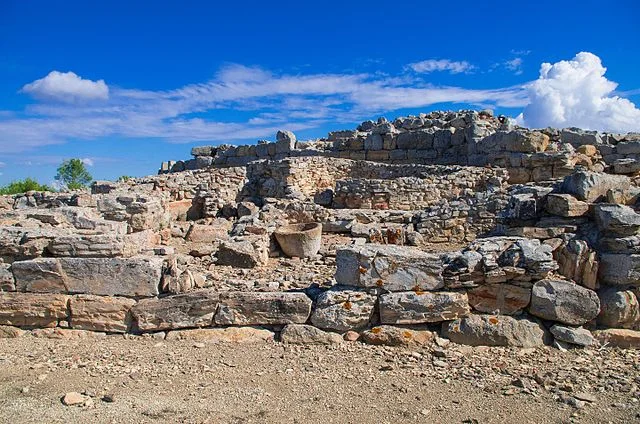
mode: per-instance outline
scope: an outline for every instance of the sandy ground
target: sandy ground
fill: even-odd
[[[0,421],[10,423],[44,422],[51,423],[127,423],[156,422],[205,423],[426,423],[555,423],[568,422],[591,423],[623,423],[640,422],[640,352],[609,349],[561,352],[550,348],[538,349],[471,348],[452,344],[443,348],[432,346],[413,349],[367,346],[357,342],[334,346],[286,346],[273,342],[253,344],[212,344],[111,336],[101,340],[55,340],[30,337],[0,340]],[[93,405],[88,407],[64,406],[60,398],[73,390],[91,395]],[[571,406],[573,396],[591,399]],[[102,400],[105,394],[112,396],[113,403]]]

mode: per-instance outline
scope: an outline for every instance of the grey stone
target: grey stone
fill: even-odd
[[[301,324],[305,323],[310,315],[312,302],[304,293],[288,292],[229,292],[220,294],[220,304],[214,318],[215,323],[219,325],[268,325]]]
[[[365,245],[361,246],[345,247],[337,250],[336,257],[337,268],[335,277],[338,284],[360,287],[377,287],[392,291],[421,290],[434,290],[444,286],[442,275],[443,265],[439,256],[426,253],[413,247],[390,245]]]
[[[558,340],[575,345],[586,347],[597,343],[590,331],[581,327],[577,328],[555,324],[550,329],[550,331],[557,341]]]
[[[14,278],[12,273],[10,270],[10,264],[4,264],[0,263],[0,291],[14,291],[16,290]]]
[[[621,175],[613,175],[579,170],[568,176],[564,179],[561,187],[564,193],[572,194],[580,200],[590,202],[595,202],[606,197],[607,191],[617,189],[628,190],[631,184],[629,178]]]
[[[630,290],[622,290],[612,287],[608,287],[598,291],[601,306],[597,321],[598,325],[606,327],[621,328],[635,328],[640,322],[640,307],[639,302],[634,292]]]
[[[476,315],[472,314],[464,318],[449,322],[443,323],[443,334],[455,343],[474,346],[508,346],[529,348],[542,346],[549,342],[549,338],[543,326],[539,323],[523,318],[515,318],[510,316]]]
[[[238,241],[236,242],[224,242],[220,245],[216,255],[218,259],[217,264],[220,265],[227,265],[240,268],[253,268],[265,264],[268,260],[268,251],[258,249],[249,241]]]
[[[573,325],[581,325],[593,319],[599,314],[600,304],[597,294],[593,291],[580,286],[572,282],[561,280],[542,280],[535,283],[532,290],[531,303],[529,307],[529,312],[533,315],[547,320],[556,321],[566,324]]]
[[[280,334],[280,339],[283,343],[294,344],[304,344],[323,345],[340,344],[344,342],[343,338],[339,334],[322,331],[320,329],[310,325],[298,324],[287,324],[282,330]]]
[[[598,270],[598,274],[600,282],[607,285],[616,286],[640,286],[640,254],[618,254],[604,253],[600,255],[600,261]]]
[[[51,255],[58,257],[112,257],[123,256],[125,253],[125,243],[122,237],[109,234],[83,235],[76,234],[55,237],[49,244],[46,249]]]
[[[149,332],[183,328],[207,327],[212,325],[214,316],[219,304],[219,293],[211,289],[204,289],[177,295],[141,300],[131,308],[131,314],[137,325],[139,330]]]
[[[293,132],[289,131],[278,131],[276,135],[276,153],[287,153],[295,149],[296,141],[296,137]]]
[[[380,319],[382,324],[412,324],[438,322],[456,319],[468,315],[470,311],[468,300],[466,293],[446,292],[401,292],[397,293],[389,293],[381,295],[379,299]]]
[[[594,206],[594,212],[596,221],[600,230],[601,231],[615,236],[619,236],[623,237],[636,235],[640,230],[640,214],[638,214],[631,208],[627,206],[615,204],[598,204]]]
[[[640,169],[640,161],[632,158],[624,158],[620,159],[617,159],[613,164],[614,173],[619,174],[632,174],[637,173]]]
[[[316,299],[314,309],[311,316],[311,322],[316,326],[320,328],[339,331],[358,330],[368,326],[372,316],[377,298],[362,291],[350,290],[331,289],[320,294]]]

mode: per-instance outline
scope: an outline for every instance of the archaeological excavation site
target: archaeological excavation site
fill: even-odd
[[[191,159],[163,162],[157,175],[119,182],[95,181],[90,192],[30,193],[0,197],[0,335],[5,338],[47,337],[64,339],[121,337],[214,342],[270,341],[287,345],[328,345],[352,343],[395,346],[424,346],[438,342],[475,346],[502,346],[522,349],[544,347],[557,350],[640,348],[640,216],[636,211],[640,189],[640,134],[610,134],[576,129],[525,129],[487,111],[458,111],[362,122],[356,129],[332,132],[324,139],[301,141],[290,131],[279,131],[273,141],[259,141],[254,145],[193,147]]]

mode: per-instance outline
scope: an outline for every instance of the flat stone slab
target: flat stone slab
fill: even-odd
[[[511,284],[499,284],[488,284],[479,286],[468,291],[469,303],[475,310],[485,313],[494,313],[508,315],[512,315],[521,311],[529,305],[531,297],[531,287],[522,287]]]
[[[107,234],[83,235],[74,234],[56,237],[50,242],[46,249],[52,255],[56,257],[111,257],[124,256],[125,252],[125,243],[122,236]]]
[[[268,325],[301,324],[306,322],[311,312],[312,300],[303,293],[293,292],[229,292],[220,294],[220,304],[214,318],[215,325]]]
[[[459,292],[399,292],[384,294],[379,297],[380,318],[381,324],[413,324],[439,322],[453,320],[468,315],[470,311],[467,294]]]
[[[70,298],[70,323],[72,328],[86,330],[106,332],[118,332],[123,333],[128,331],[131,322],[129,311],[136,301],[132,299],[119,297],[87,295],[77,295]]]
[[[204,328],[184,330],[177,330],[168,332],[165,339],[169,341],[174,340],[186,340],[198,342],[213,343],[233,343],[240,344],[261,343],[273,341],[275,336],[273,332],[266,329],[250,327],[228,327],[226,328]]]
[[[461,319],[443,324],[443,334],[455,343],[474,346],[498,346],[533,347],[542,346],[550,340],[542,324],[523,318],[515,318],[510,316],[490,315],[477,315],[473,314]]]
[[[68,317],[68,306],[69,296],[58,294],[45,294],[15,293],[0,293],[0,325],[9,325],[21,327],[53,327],[57,326],[59,320],[66,320]]]
[[[212,325],[214,315],[218,307],[219,301],[219,293],[211,289],[204,289],[176,295],[159,298],[145,299],[141,300],[131,309],[131,313],[140,331],[160,331],[174,329],[204,327]]]
[[[599,281],[603,284],[613,286],[640,286],[640,254],[611,254],[605,253],[600,255],[600,262],[598,272]]]
[[[443,264],[441,258],[437,255],[427,253],[412,247],[389,245],[365,245],[363,246],[349,246],[337,250],[336,257],[337,270],[335,277],[338,284],[360,287],[377,287],[392,291],[425,290],[435,290],[443,287]]]
[[[108,296],[149,297],[158,295],[163,266],[163,259],[149,256],[140,256],[131,258],[40,258],[32,260],[12,263],[12,269],[16,282],[16,290],[26,292],[51,293],[81,293]]]
[[[288,324],[281,330],[280,338],[283,343],[296,344],[306,344],[323,345],[340,344],[344,342],[343,337],[336,333],[326,332],[320,329],[310,325],[300,324]]]
[[[640,349],[640,331],[636,331],[627,329],[606,329],[604,330],[598,330],[593,332],[593,336],[602,344],[610,347],[631,348]]]

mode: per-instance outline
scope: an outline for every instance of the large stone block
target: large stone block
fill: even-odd
[[[140,300],[130,311],[140,331],[158,331],[185,328],[205,327],[212,325],[214,315],[218,307],[219,301],[219,292],[209,289],[205,289],[167,297],[147,299]]]
[[[631,184],[629,178],[624,176],[593,172],[580,170],[573,173],[565,178],[562,184],[562,190],[566,193],[572,194],[580,200],[592,202],[606,198],[607,191],[617,189],[628,190]]]
[[[59,320],[66,320],[68,317],[68,304],[69,296],[57,294],[4,293],[0,293],[0,325],[11,325],[21,327],[53,327],[57,326]]]
[[[376,303],[376,297],[361,291],[351,290],[328,290],[319,295],[316,300],[315,307],[311,316],[311,322],[316,326],[320,328],[341,331],[356,330],[368,326]]]
[[[606,329],[604,330],[598,330],[593,333],[593,336],[602,344],[610,347],[629,348],[640,349],[640,331],[636,331],[627,329]]]
[[[546,198],[546,211],[554,215],[565,217],[576,217],[585,215],[589,210],[589,204],[585,202],[578,200],[573,196],[569,194],[557,194],[553,193],[548,195]]]
[[[280,333],[280,339],[283,343],[296,344],[305,344],[324,345],[339,344],[344,342],[343,338],[338,334],[324,331],[311,325],[297,324],[287,324]]]
[[[231,228],[231,222],[224,219],[219,219],[209,225],[197,224],[193,224],[189,230],[185,238],[188,241],[196,243],[210,243],[221,240],[226,240],[229,238],[228,233]]]
[[[392,291],[423,290],[434,290],[444,286],[442,275],[443,265],[439,256],[423,252],[417,248],[391,245],[365,245],[341,248],[337,252],[336,257],[337,269],[335,277],[338,284],[360,287],[377,287]]]
[[[220,304],[214,318],[215,323],[219,325],[267,325],[302,324],[306,322],[310,314],[312,302],[304,293],[288,292],[230,292],[220,294]]]
[[[432,341],[435,337],[433,332],[426,330],[415,330],[406,328],[402,328],[386,325],[381,325],[365,331],[361,335],[360,340],[368,344],[374,345],[401,346],[409,347],[426,345]]]
[[[381,324],[412,324],[438,322],[456,319],[468,315],[470,310],[466,293],[446,292],[402,292],[398,293],[389,293],[381,295],[379,299],[380,317]]]
[[[597,320],[598,324],[605,327],[626,328],[633,328],[640,324],[640,306],[637,298],[633,291],[629,290],[619,290],[614,287],[608,287],[598,291],[601,307]]]
[[[246,344],[272,342],[274,339],[274,333],[266,329],[250,327],[229,327],[225,328],[203,328],[171,331],[166,334],[166,341],[179,340],[186,340],[210,343],[223,343]]]
[[[125,252],[125,244],[122,238],[115,235],[107,234],[83,235],[75,234],[61,236],[55,237],[49,244],[46,249],[52,255],[58,257],[110,257],[123,256]]]
[[[614,236],[624,237],[637,235],[640,230],[640,214],[636,213],[633,209],[627,206],[615,204],[596,204],[594,208],[595,219],[601,232]]]
[[[625,286],[629,285],[636,286],[640,286],[640,254],[607,254],[600,254],[600,265],[598,271],[599,280],[603,284],[614,286]]]
[[[549,341],[549,336],[542,324],[523,318],[516,318],[509,316],[479,315],[470,315],[464,318],[443,324],[443,334],[452,341],[456,343],[474,346],[505,346],[524,347],[528,348],[542,346]]]
[[[43,258],[13,263],[12,269],[16,282],[17,291],[48,293],[81,293],[110,296],[119,296],[142,297],[159,295],[158,288],[161,278],[163,266],[163,259],[149,256],[140,256],[129,258]]]
[[[531,287],[522,287],[511,284],[486,284],[468,291],[469,303],[474,309],[480,312],[497,314],[512,315],[519,312],[524,309],[529,305],[531,296]]]
[[[129,311],[136,301],[128,298],[87,295],[77,295],[70,298],[70,323],[72,328],[85,330],[109,332],[127,332],[130,324],[130,318]]]
[[[543,319],[560,322],[565,324],[574,325],[581,325],[586,323],[593,319],[598,315],[600,308],[600,302],[596,292],[585,288],[569,281],[559,280],[541,280],[534,284],[532,291],[531,302],[529,309],[530,313]]]

